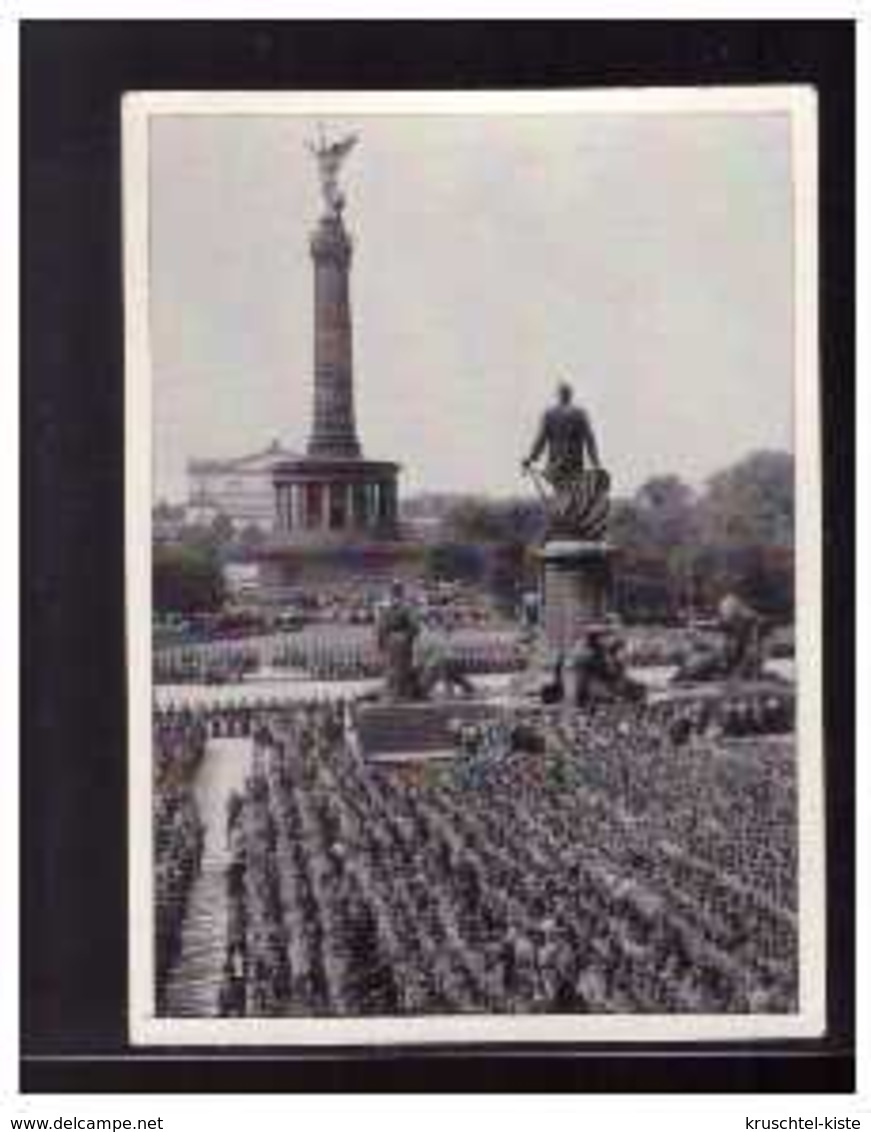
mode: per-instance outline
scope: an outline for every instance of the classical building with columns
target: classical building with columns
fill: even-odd
[[[277,514],[276,525],[285,545],[342,544],[359,538],[394,539],[397,535],[396,464],[374,461],[348,461],[300,458],[283,464],[275,476]]]
[[[236,530],[252,526],[271,533],[276,523],[275,491],[273,480],[274,469],[283,462],[298,458],[298,453],[290,451],[276,439],[266,448],[250,454],[227,459],[199,458],[189,460],[186,468],[188,487],[185,509],[186,522],[208,524],[220,515],[229,518]]]
[[[402,572],[402,562],[410,557],[399,540],[398,507],[398,463],[364,458],[355,419],[350,274],[353,246],[343,219],[344,198],[334,184],[338,163],[332,165],[332,183],[325,184],[324,165],[343,143],[328,146],[322,141],[318,155],[326,208],[312,233],[310,244],[314,276],[314,354],[312,427],[305,454],[275,463],[272,475],[275,497],[274,537],[261,556],[261,575],[264,591],[274,596],[315,574],[337,575],[350,566],[358,573]]]

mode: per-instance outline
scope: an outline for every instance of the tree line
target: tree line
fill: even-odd
[[[792,618],[794,558],[794,462],[791,453],[762,449],[711,476],[697,491],[674,473],[649,478],[632,496],[612,500],[608,539],[615,548],[615,605],[626,620],[668,622],[710,614],[725,592],[735,592],[765,614],[784,621]],[[535,588],[537,580],[536,548],[543,537],[546,519],[542,502],[534,498],[496,499],[472,496],[412,497],[404,507],[405,518],[434,520],[422,551],[422,568],[430,578],[484,585],[507,611],[515,610],[523,592]],[[156,612],[188,612],[219,609],[225,599],[222,565],[254,554],[265,536],[255,529],[238,533],[224,516],[205,526],[181,526],[174,540],[156,543],[154,554],[154,603]]]
[[[673,473],[650,478],[631,496],[612,500],[608,539],[616,549],[614,601],[621,615],[632,621],[671,621],[710,614],[725,592],[734,592],[771,617],[788,621],[793,613],[794,523],[794,460],[788,452],[763,450],[754,453],[710,477],[699,492]],[[439,540],[429,549],[430,569],[435,575],[483,581],[505,605],[515,601],[524,589],[535,588],[537,567],[535,549],[543,537],[546,519],[541,501],[530,499],[493,500],[465,497],[442,511]]]

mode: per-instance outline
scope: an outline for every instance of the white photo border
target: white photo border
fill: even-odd
[[[822,617],[822,439],[820,418],[817,97],[811,85],[767,85],[763,86],[653,87],[559,91],[436,91],[132,92],[124,96],[122,111],[122,164],[125,349],[125,525],[128,710],[129,933],[128,1032],[131,1044],[178,1046],[373,1046],[477,1043],[746,1041],[822,1037],[826,1028],[826,929]],[[149,123],[153,116],[344,116],[358,118],[383,115],[739,114],[776,113],[790,115],[793,189],[795,371],[794,380],[796,495],[795,564],[799,885],[799,1009],[791,1014],[656,1015],[624,1014],[505,1016],[500,1015],[352,1018],[165,1018],[155,1016],[151,738],[151,525],[152,427],[149,295]]]

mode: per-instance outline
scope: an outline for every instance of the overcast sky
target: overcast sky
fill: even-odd
[[[356,242],[352,281],[357,421],[366,455],[402,462],[402,489],[526,493],[518,467],[558,379],[568,378],[589,410],[618,492],[632,490],[651,474],[674,471],[695,483],[756,447],[792,448],[792,304],[789,128],[785,115],[610,115],[584,114],[555,117],[380,117],[328,122],[333,131],[358,130],[361,140],[343,168],[346,220]],[[302,450],[310,424],[312,353],[312,269],[307,240],[320,208],[314,161],[303,146],[314,125],[301,117],[170,117],[151,119],[151,304],[156,495],[183,498],[187,458],[240,456],[264,447],[275,437]]]

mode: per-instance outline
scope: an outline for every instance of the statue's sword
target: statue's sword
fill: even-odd
[[[526,473],[531,479],[540,498],[543,503],[548,504],[549,500],[547,495],[542,486],[540,472],[534,467],[531,466],[526,469]]]

